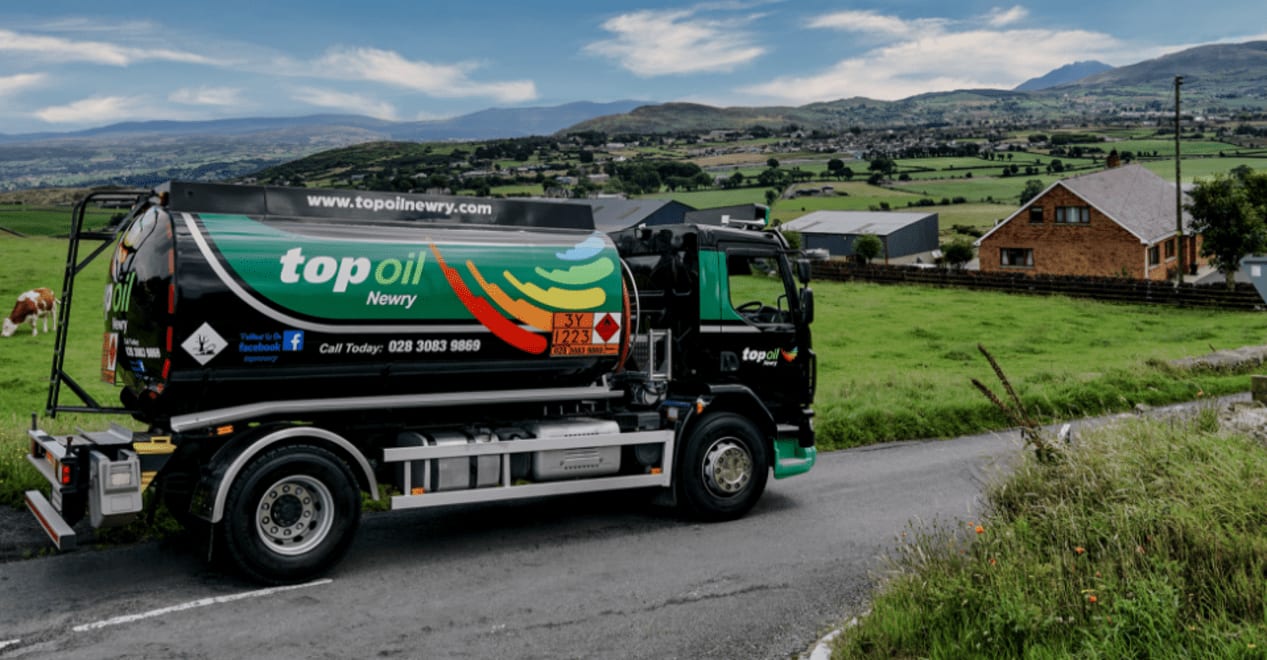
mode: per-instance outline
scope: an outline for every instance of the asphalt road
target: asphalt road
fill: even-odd
[[[898,443],[824,454],[809,475],[771,483],[759,505],[743,520],[718,524],[692,524],[634,494],[594,496],[366,515],[350,555],[324,580],[286,591],[270,591],[216,571],[187,546],[153,544],[75,553],[0,564],[0,657],[308,658],[389,657],[462,658],[785,658],[803,653],[843,619],[863,609],[883,554],[910,523],[969,519],[977,509],[981,483],[1021,452],[1015,432],[938,441]]]

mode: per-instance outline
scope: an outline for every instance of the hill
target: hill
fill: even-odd
[[[1184,76],[1183,95],[1185,99],[1251,99],[1260,104],[1267,98],[1267,40],[1236,44],[1219,44],[1199,46],[1138,63],[1121,67],[1053,88],[1049,91],[1068,93],[1074,91],[1101,96],[1116,94],[1151,96],[1173,94],[1173,81],[1175,74]]]
[[[794,123],[806,129],[838,130],[849,127],[894,128],[909,126],[939,126],[961,121],[1045,122],[1077,117],[1111,118],[1129,110],[1173,108],[1173,76],[1185,75],[1183,94],[1185,108],[1206,114],[1229,114],[1240,110],[1261,111],[1267,104],[1267,42],[1254,42],[1200,46],[1139,63],[1083,76],[1079,75],[1104,64],[1084,61],[1063,67],[1021,86],[1042,88],[1030,90],[975,89],[923,94],[896,101],[851,98],[800,106],[721,108],[679,103],[640,107],[630,113],[593,119],[569,128],[567,132],[600,130],[610,134],[709,130],[743,130],[755,125],[778,126]],[[1077,79],[1051,84],[1068,75]]]
[[[301,117],[242,118],[192,122],[166,121],[130,122],[74,132],[15,135],[0,135],[0,191],[49,186],[87,186],[103,184],[149,185],[169,179],[220,180],[233,178],[329,149],[382,140],[470,140],[550,134],[581,121],[601,115],[626,112],[642,104],[636,100],[605,103],[580,102],[548,107],[494,108],[449,119],[412,122],[392,122],[362,116],[326,114]]]
[[[1080,61],[1065,65],[1049,72],[1041,77],[1032,78],[1014,88],[1014,91],[1039,91],[1062,84],[1074,82],[1093,75],[1111,70],[1113,67],[1104,62],[1094,61]]]

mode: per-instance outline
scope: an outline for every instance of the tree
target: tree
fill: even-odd
[[[840,173],[845,179],[851,181],[855,174],[851,167],[846,166],[842,168]]]
[[[854,254],[864,265],[882,254],[883,250],[883,244],[880,238],[873,234],[865,234],[860,236],[855,240],[853,248]]]
[[[1211,179],[1199,181],[1191,192],[1191,202],[1185,206],[1193,218],[1191,230],[1203,237],[1201,254],[1210,258],[1211,263],[1224,275],[1228,288],[1234,287],[1236,273],[1244,256],[1261,251],[1267,247],[1267,173],[1255,173],[1240,177],[1220,173]]]
[[[892,159],[885,155],[881,155],[871,159],[868,170],[886,177],[891,175],[896,169],[896,164]]]
[[[780,163],[776,158],[770,157],[766,162],[767,166],[771,169],[775,169],[779,167]]]
[[[746,178],[741,171],[735,171],[726,181],[729,187],[736,188],[742,187]]]
[[[1020,204],[1024,205],[1028,203],[1040,194],[1045,188],[1042,181],[1038,179],[1031,179],[1026,182],[1020,196]]]
[[[963,239],[956,239],[949,243],[942,245],[941,248],[945,262],[955,269],[960,269],[966,264],[974,258],[975,255],[972,244]]]
[[[772,206],[779,196],[779,192],[774,189],[767,189],[764,195],[766,202],[767,206]]]
[[[828,161],[827,166],[828,172],[839,179],[842,175],[845,166],[844,161],[838,158],[833,158]]]

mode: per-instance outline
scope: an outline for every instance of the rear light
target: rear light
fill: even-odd
[[[71,466],[66,464],[61,464],[59,472],[60,474],[60,483],[63,485],[69,485],[72,483],[71,474]]]

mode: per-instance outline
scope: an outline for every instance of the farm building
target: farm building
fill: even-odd
[[[869,234],[877,236],[884,245],[884,256],[886,261],[931,253],[938,248],[938,213],[863,212],[843,211],[816,211],[781,225],[784,230],[800,232],[802,249],[824,249],[833,257],[848,257],[854,255],[853,246],[858,237]]]
[[[1056,182],[977,240],[981,271],[1015,271],[1039,274],[1117,277],[1164,280],[1178,264],[1175,186],[1139,165],[1110,168]],[[1184,264],[1202,266],[1207,262],[1198,256],[1200,237],[1183,236]],[[1184,211],[1185,228],[1192,221]]]
[[[768,207],[757,204],[743,204],[705,209],[686,212],[684,221],[689,224],[728,225],[732,224],[737,226],[754,225],[761,227],[765,225]]]
[[[555,200],[564,203],[589,205],[592,209],[595,227],[604,232],[615,232],[642,224],[657,225],[682,223],[687,213],[696,210],[692,207],[674,200],[652,199],[596,198],[598,199],[581,199]]]

